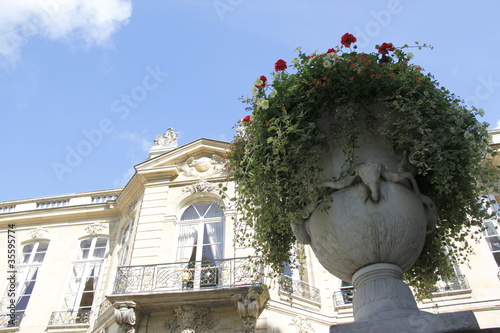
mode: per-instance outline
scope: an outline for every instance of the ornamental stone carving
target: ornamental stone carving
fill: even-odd
[[[215,191],[218,187],[214,184],[206,181],[201,181],[197,183],[187,186],[183,188],[183,192],[188,192],[192,194],[199,193],[207,193]]]
[[[44,228],[45,227],[38,226],[38,227],[34,229],[29,232],[29,237],[34,240],[42,239],[46,239],[47,237],[48,229]]]
[[[244,331],[246,333],[254,333],[256,329],[256,325],[257,319],[262,309],[265,300],[260,293],[248,293],[246,294],[236,294],[232,296],[232,299],[235,303],[237,307],[237,312],[242,320]]]
[[[309,319],[302,316],[296,316],[298,317],[292,319],[292,323],[290,325],[295,327],[295,329],[296,333],[310,333],[315,332],[315,331]]]
[[[210,157],[206,156],[198,158],[191,157],[186,160],[180,167],[184,176],[189,177],[200,178],[204,178],[223,173],[226,169],[226,160],[222,156],[215,154]]]
[[[115,310],[114,317],[115,321],[120,327],[124,333],[135,333],[135,326],[137,322],[136,309],[136,303],[131,301],[125,302],[118,302],[114,304]]]
[[[89,235],[95,236],[102,233],[102,232],[105,228],[104,224],[103,224],[99,222],[96,222],[86,227],[85,229]]]
[[[134,218],[135,216],[135,208],[137,204],[138,200],[135,200],[135,201],[128,205],[126,212],[126,216],[129,218]]]
[[[176,333],[180,332],[185,333],[209,333],[216,332],[214,329],[218,326],[219,320],[217,316],[213,313],[209,307],[204,307],[192,305],[183,305],[174,309],[169,319],[164,324],[165,330],[170,333]]]
[[[173,128],[169,128],[163,135],[161,134],[156,135],[154,142],[156,146],[159,146],[171,148],[177,148],[178,146],[178,141],[177,143],[178,137],[178,132],[173,131]]]

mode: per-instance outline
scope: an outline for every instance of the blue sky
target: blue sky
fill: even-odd
[[[391,42],[397,46],[418,41],[434,45],[434,50],[415,51],[414,61],[436,76],[438,81],[470,104],[485,109],[483,120],[491,124],[490,128],[500,128],[500,2],[493,0],[463,1],[371,0],[343,1],[321,0],[302,1],[226,0],[157,0],[143,1],[117,0],[0,0],[0,140],[2,156],[0,201],[121,187],[129,180],[134,166],[144,160],[155,136],[172,127],[179,132],[179,144],[185,144],[202,137],[230,141],[234,133],[233,124],[247,114],[238,97],[250,94],[250,88],[257,77],[272,72],[275,61],[281,58],[289,62],[296,54],[293,49],[301,45],[304,52],[323,51],[340,44],[340,36],[348,31],[358,37],[359,50],[372,52],[376,43]]]

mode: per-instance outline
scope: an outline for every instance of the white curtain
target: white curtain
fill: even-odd
[[[194,247],[196,246],[196,242],[198,234],[196,229],[196,225],[181,225],[179,231],[178,245],[177,254],[177,262],[188,262],[190,259],[193,252]]]
[[[223,230],[223,224],[220,220],[219,222],[207,223],[205,224],[207,232],[208,238],[208,242],[210,245],[214,258],[215,259],[222,259],[222,252]]]

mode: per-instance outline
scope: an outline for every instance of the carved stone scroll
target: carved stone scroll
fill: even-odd
[[[86,227],[85,229],[89,235],[95,236],[101,233],[105,228],[104,224],[97,222],[94,223]]]
[[[137,323],[136,308],[136,303],[131,301],[127,301],[125,302],[118,302],[114,304],[115,310],[114,316],[115,322],[119,325],[123,332],[128,333],[135,333],[135,327]]]
[[[198,193],[207,193],[215,191],[218,187],[214,184],[206,181],[201,181],[195,184],[189,185],[183,188],[183,192],[188,192],[193,194]]]
[[[232,299],[235,303],[237,307],[237,312],[241,318],[243,323],[244,333],[255,333],[257,319],[262,309],[263,305],[265,301],[261,294],[257,293],[247,293],[245,294],[236,294],[232,296]]]
[[[213,313],[209,307],[205,307],[192,305],[183,305],[173,309],[171,317],[163,324],[166,331],[170,333],[175,333],[179,332],[184,333],[191,333],[212,332],[217,326],[219,321],[217,316]]]
[[[46,239],[47,237],[48,229],[44,228],[45,227],[38,226],[38,227],[34,229],[29,232],[29,237],[33,239],[34,240],[42,239]]]

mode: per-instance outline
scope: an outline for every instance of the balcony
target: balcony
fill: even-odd
[[[8,328],[13,327],[11,328],[16,328],[20,326],[21,321],[24,316],[24,311],[22,312],[15,312],[12,317],[9,313],[5,312],[1,312],[0,315],[0,329]]]
[[[453,291],[466,290],[470,289],[468,282],[465,276],[466,275],[459,275],[452,278],[453,279],[444,280],[440,280],[432,291],[434,293]]]
[[[354,287],[344,287],[339,291],[334,292],[334,296],[335,306],[337,309],[345,307],[351,307],[352,305],[355,289],[354,291]]]
[[[91,313],[91,310],[82,309],[78,310],[58,311],[52,312],[48,325],[51,326],[65,326],[77,324],[89,324],[90,317]]]
[[[283,275],[281,278],[280,290],[288,293],[294,296],[297,296],[317,303],[321,303],[320,292],[318,288],[314,287],[303,281],[293,279],[289,276]]]
[[[232,294],[248,292],[250,287],[257,292],[264,291],[260,279],[254,276],[262,276],[263,271],[262,267],[256,266],[257,258],[250,257],[240,258],[216,260],[209,265],[199,262],[172,263],[153,265],[127,266],[118,268],[113,293],[106,298],[112,302],[132,300],[138,303],[145,311],[149,309],[157,311],[161,308],[168,308],[189,302],[190,304],[231,303]]]

